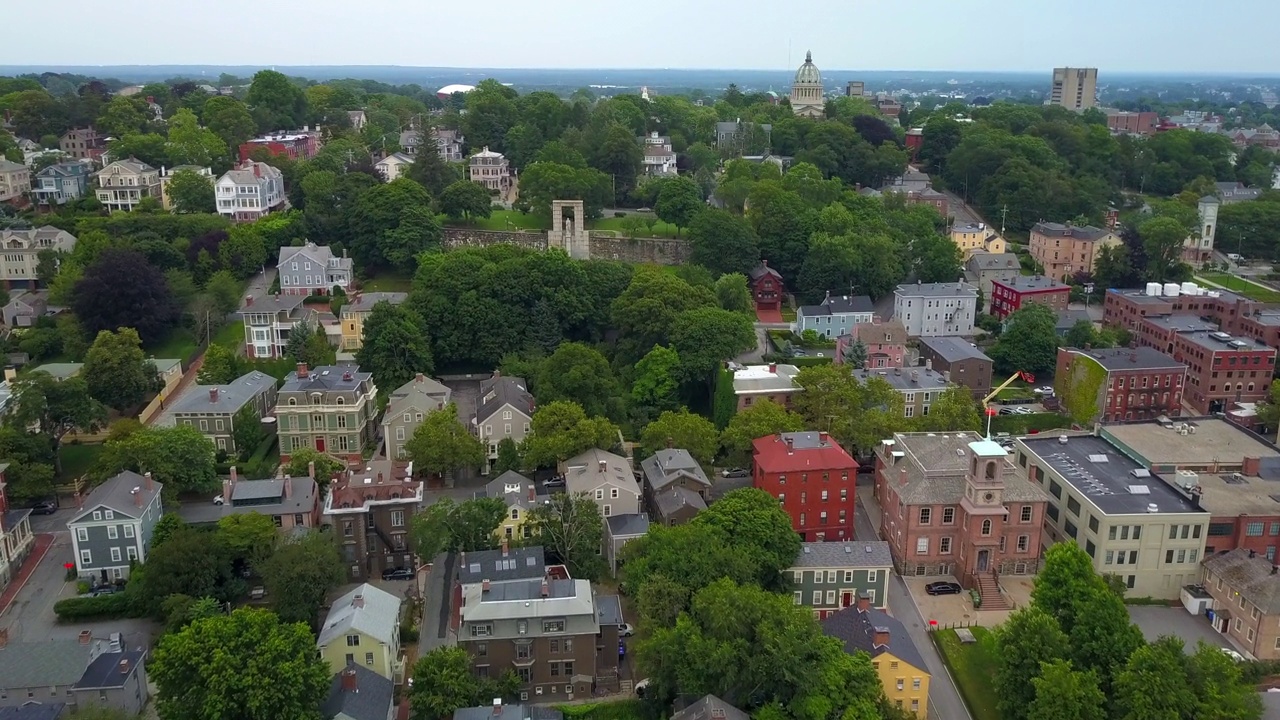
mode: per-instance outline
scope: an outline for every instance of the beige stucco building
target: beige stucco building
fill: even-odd
[[[22,199],[32,190],[30,169],[24,165],[0,157],[0,202],[8,202]]]
[[[1102,248],[1122,244],[1121,239],[1112,231],[1091,226],[1076,226],[1070,223],[1039,222],[1030,230],[1030,251],[1033,259],[1043,267],[1046,276],[1067,282],[1076,272],[1095,272],[1097,258]]]

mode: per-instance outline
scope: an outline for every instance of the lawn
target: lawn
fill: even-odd
[[[1233,275],[1222,273],[1206,273],[1198,274],[1194,279],[1210,287],[1217,286],[1233,291],[1254,300],[1267,303],[1280,303],[1280,293]]]
[[[648,237],[671,238],[678,237],[678,229],[673,225],[651,218],[645,218],[654,221],[647,229],[640,230],[635,233],[635,237]],[[627,217],[608,217],[590,222],[588,226],[590,230],[613,231],[625,236],[630,236],[627,229]]]
[[[997,393],[995,401],[1002,401],[1024,399],[1032,399],[1036,397],[1031,386],[1020,381]]]
[[[494,210],[489,218],[479,218],[470,222],[449,220],[446,224],[452,227],[457,227],[496,231],[515,230],[544,230],[549,229],[549,223],[531,214],[527,214],[512,210]]]
[[[84,474],[94,463],[103,450],[103,444],[76,444],[68,443],[60,446],[59,455],[62,466],[62,472],[54,481],[59,484],[67,483]]]
[[[243,321],[237,321],[223,325],[212,338],[212,343],[237,351],[244,342],[244,325]]]
[[[412,284],[412,275],[388,273],[361,282],[361,291],[366,292],[410,292]]]
[[[995,691],[992,682],[997,666],[997,660],[992,650],[992,640],[988,629],[976,626],[969,629],[979,641],[974,643],[961,643],[954,630],[942,630],[930,633],[960,692],[974,720],[1000,720],[1000,714],[997,708]]]
[[[178,359],[185,363],[197,351],[198,343],[190,330],[184,328],[178,328],[173,330],[165,340],[145,348],[149,356],[159,359]]]

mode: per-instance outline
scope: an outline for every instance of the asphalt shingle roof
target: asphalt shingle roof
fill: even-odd
[[[689,478],[710,489],[711,483],[701,467],[686,449],[663,448],[641,462],[642,471],[651,490],[658,491],[681,478]]]
[[[0,649],[0,687],[11,689],[71,685],[80,680],[89,664],[93,646],[80,643],[78,639],[36,641],[34,642],[10,642]]]
[[[625,514],[621,515],[612,515],[605,518],[610,536],[614,538],[644,535],[648,530],[650,523],[648,518],[642,514]]]
[[[399,630],[399,617],[401,602],[400,598],[365,582],[333,603],[318,638],[317,645],[323,647],[354,630],[386,643],[390,646],[395,644],[395,637]],[[362,604],[356,604],[357,597],[362,598]]]
[[[1209,557],[1204,560],[1206,570],[1222,579],[1232,590],[1241,594],[1245,600],[1257,606],[1264,613],[1270,615],[1280,613],[1280,575],[1272,574],[1272,564],[1263,556],[1257,555],[1250,557],[1248,549],[1238,548],[1226,553]]]
[[[543,546],[537,546],[510,548],[504,553],[502,549],[467,552],[461,555],[458,570],[458,581],[464,584],[475,583],[485,580],[496,582],[541,578],[545,576],[545,562]]]
[[[879,568],[892,567],[893,562],[888,541],[849,541],[845,542],[803,542],[792,568]]]
[[[103,653],[93,660],[75,685],[75,689],[92,689],[115,688],[123,687],[130,677],[135,672],[145,656],[145,652],[141,650],[121,650],[123,651]],[[119,666],[122,661],[128,661],[128,673],[122,673]]]
[[[386,720],[394,699],[394,682],[358,664],[352,664],[347,669],[355,673],[355,692],[343,688],[343,672],[336,673],[332,680],[329,694],[321,706],[322,720],[329,720],[339,715],[352,720]]]
[[[695,701],[683,709],[673,714],[671,720],[749,720],[749,715],[715,695],[709,694]]]
[[[476,413],[477,423],[483,423],[502,407],[507,405],[529,417],[533,416],[534,398],[527,390],[527,383],[520,377],[498,376],[481,383],[479,396],[480,400]]]
[[[137,518],[140,513],[161,491],[162,483],[153,480],[149,489],[145,477],[131,471],[123,471],[93,489],[85,499],[83,505],[84,510],[68,521],[68,526],[84,518],[99,507],[110,508],[113,512],[132,518]],[[142,497],[140,504],[135,503],[133,491],[137,487]]]
[[[904,625],[895,618],[874,607],[864,611],[853,606],[828,616],[821,624],[823,632],[828,636],[844,641],[846,653],[854,653],[859,651],[868,652],[873,658],[887,652],[924,673],[929,672],[924,660],[908,634]],[[888,629],[889,637],[888,646],[876,646],[874,642],[876,628]]]
[[[172,408],[172,413],[218,413],[235,414],[259,394],[275,389],[276,379],[257,370],[247,373],[226,385],[197,385],[183,395]],[[215,397],[211,394],[214,390],[218,391]]]

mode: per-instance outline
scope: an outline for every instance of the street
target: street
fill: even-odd
[[[890,613],[906,627],[912,641],[924,659],[931,676],[929,688],[929,717],[949,720],[969,720],[971,717],[949,673],[929,635],[925,621],[901,577],[893,572],[888,585],[888,602]],[[856,492],[857,502],[855,509],[855,537],[859,539],[880,538],[879,533],[873,525],[864,503],[865,491]]]

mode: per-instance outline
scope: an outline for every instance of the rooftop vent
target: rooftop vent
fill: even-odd
[[[1138,478],[1147,478],[1152,476],[1149,470],[1144,468],[1136,468],[1130,471],[1131,476]]]
[[[1105,463],[1109,462],[1108,454],[1102,453],[1100,454],[1092,454],[1088,456],[1089,461],[1096,463]]]
[[[1058,439],[1059,444],[1063,444],[1064,445],[1068,443],[1068,436],[1066,435],[1060,435]]]
[[[1146,485],[1129,485],[1128,490],[1129,494],[1136,495],[1150,495],[1150,488]]]
[[[1147,506],[1147,513],[1159,513],[1159,506],[1155,503],[1149,503]]]

